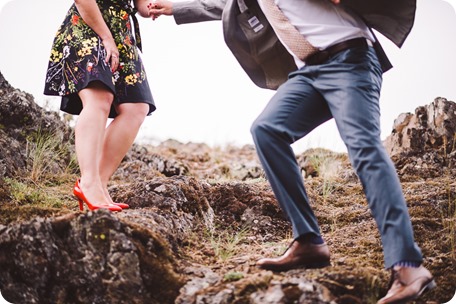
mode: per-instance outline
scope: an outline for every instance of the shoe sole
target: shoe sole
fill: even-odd
[[[331,265],[329,261],[324,261],[326,262],[320,262],[297,265],[296,267],[280,267],[268,266],[270,267],[258,266],[258,267],[262,269],[280,272],[283,271],[288,271],[294,269],[314,269],[323,268]]]
[[[425,284],[419,292],[412,300],[413,300],[421,296],[423,293],[428,291],[436,287],[437,286],[434,279],[432,279],[427,283]]]
[[[392,302],[389,304],[406,304],[410,302],[411,301],[415,300],[421,296],[424,293],[436,287],[437,286],[434,280],[435,279],[430,279],[430,281],[429,281],[425,284],[423,286],[417,294],[412,297],[407,298],[399,301]]]

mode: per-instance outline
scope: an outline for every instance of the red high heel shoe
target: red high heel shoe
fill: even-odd
[[[119,203],[113,202],[112,204],[117,206],[123,209],[125,209],[129,208],[129,205],[124,203]],[[82,192],[79,185],[79,180],[77,180],[74,189],[74,191],[80,192],[79,193],[80,196],[82,194]]]
[[[79,185],[79,180],[77,180],[74,187],[73,192],[73,193],[77,198],[79,202],[79,207],[82,212],[84,209],[83,204],[84,206],[84,202],[90,210],[103,209],[108,209],[111,211],[122,211],[122,207],[113,204],[109,204],[95,205],[91,204],[85,197]]]
[[[129,205],[125,203],[121,203],[113,202],[113,204],[122,208],[123,209],[128,209],[129,207]]]

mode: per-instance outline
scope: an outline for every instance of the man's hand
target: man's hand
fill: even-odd
[[[340,4],[340,1],[342,0],[331,0],[331,2],[333,2],[335,4]]]
[[[151,15],[153,20],[154,20],[160,16],[162,15],[166,15],[168,16],[173,14],[173,4],[171,1],[165,0],[155,0],[148,6],[150,17]]]

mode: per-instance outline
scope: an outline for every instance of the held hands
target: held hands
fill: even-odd
[[[147,6],[149,10],[149,17],[150,15],[154,21],[157,18],[162,15],[166,15],[168,16],[173,14],[173,4],[171,1],[165,0],[154,0]]]
[[[154,0],[148,4],[147,7],[149,11],[149,15],[153,20],[157,19],[160,15],[165,15],[169,16],[173,14],[173,2],[172,2],[168,0]],[[332,3],[337,4],[335,5],[340,4],[341,0],[330,0]]]

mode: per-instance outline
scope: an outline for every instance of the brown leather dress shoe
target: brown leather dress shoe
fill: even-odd
[[[436,284],[430,272],[425,267],[421,266],[419,268],[405,267],[395,267],[392,271],[392,282],[389,290],[386,296],[379,300],[376,304],[391,304],[406,303],[417,298],[425,291],[436,287]]]
[[[273,258],[265,258],[258,261],[257,266],[264,269],[275,271],[285,271],[297,268],[322,268],[330,265],[330,255],[328,247],[326,243],[320,244],[314,244],[307,242],[305,243],[298,240],[294,240],[286,251],[281,257]]]

